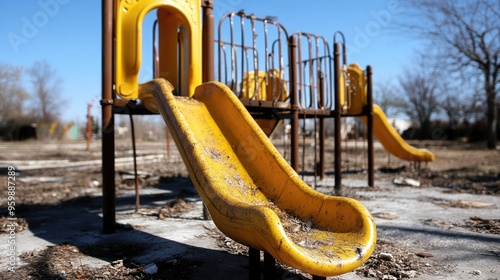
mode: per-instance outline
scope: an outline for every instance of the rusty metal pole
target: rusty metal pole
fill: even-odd
[[[296,38],[292,35],[289,39],[289,48],[290,66],[289,75],[290,85],[292,118],[291,119],[291,165],[294,170],[298,172],[299,166],[299,154],[298,150],[299,138],[298,140],[299,125],[298,96],[296,78],[297,57],[296,51],[297,47]]]
[[[325,140],[326,136],[325,119],[324,117],[320,117],[319,122],[319,144],[320,148],[319,171],[319,175],[321,180],[323,180],[325,176]],[[320,108],[323,109],[325,96],[324,87],[324,76],[323,74],[320,70],[318,74],[319,78],[319,86]]]
[[[211,0],[204,0],[202,5],[203,9],[203,26],[202,37],[203,51],[202,58],[203,70],[202,76],[203,82],[208,82],[214,80],[214,22],[213,9],[214,5]]]
[[[274,257],[270,254],[266,252],[264,252],[264,280],[273,280],[277,279],[277,274],[276,261]]]
[[[114,153],[115,149],[114,136],[113,96],[112,90],[113,82],[113,15],[114,1],[102,0],[102,98],[101,102],[102,110],[102,168],[103,201],[102,205],[103,211],[103,233],[113,233],[116,231],[115,200],[115,172]]]
[[[132,113],[129,113],[129,116],[131,128],[131,138],[132,142],[133,158],[134,178],[135,199],[135,212],[138,213],[140,209],[140,202],[139,185],[139,181],[137,167],[137,152],[135,138],[135,129],[133,117]]]
[[[260,250],[249,247],[249,252],[248,250],[249,258],[249,279],[252,280],[260,280]]]
[[[153,69],[153,79],[160,78],[160,64],[156,38],[157,36],[158,20],[156,20],[153,25],[153,35],[152,33],[153,39],[152,49],[153,55],[153,63],[152,61]],[[165,137],[166,143],[167,159],[170,159],[171,154],[170,143],[171,141],[168,126],[165,125],[166,139]]]
[[[335,95],[334,118],[335,122],[334,127],[334,158],[335,180],[335,191],[338,195],[341,191],[341,152],[341,117],[340,94],[340,60],[339,43],[334,44],[334,77]]]
[[[90,151],[91,140],[92,134],[92,119],[91,110],[92,104],[93,103],[89,102],[88,105],[87,121],[86,134],[86,151]]]
[[[368,149],[367,147],[368,157],[368,186],[374,187],[374,149],[373,126],[373,98],[372,75],[372,69],[369,64],[366,69],[367,81],[367,141]]]

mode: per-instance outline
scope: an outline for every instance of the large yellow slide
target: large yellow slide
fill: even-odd
[[[165,79],[156,79],[140,86],[140,97],[145,106],[154,111],[160,112],[173,135],[194,184],[218,228],[225,234],[239,243],[267,252],[283,263],[313,275],[322,276],[332,276],[352,271],[366,261],[374,250],[376,239],[376,226],[370,213],[362,204],[351,198],[328,196],[314,190],[304,183],[275,148],[235,95],[229,88],[219,82],[208,82],[197,87],[192,98],[172,95],[173,86]]]
[[[434,154],[426,149],[418,149],[408,144],[391,125],[383,111],[379,106],[373,104],[373,130],[375,135],[384,148],[390,153],[401,159],[409,161],[434,161]],[[345,106],[347,114],[354,115],[360,114],[367,101],[366,80],[362,69],[356,64],[351,64],[347,69],[347,74],[349,81],[347,88],[341,87],[341,103]],[[341,75],[341,84],[343,84],[345,79]],[[361,117],[362,121],[367,121],[366,117]],[[343,93],[347,90],[347,94]]]

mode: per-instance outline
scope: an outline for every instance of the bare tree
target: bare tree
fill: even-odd
[[[375,86],[374,95],[374,102],[384,111],[387,116],[395,116],[399,114],[404,112],[405,105],[404,101],[400,97],[399,88],[398,90],[397,86],[389,82],[380,83]]]
[[[23,68],[4,63],[0,63],[0,123],[4,123],[8,121],[17,120],[18,121],[24,114],[24,106],[23,105],[28,96],[26,91],[22,85]]]
[[[36,61],[28,71],[30,75],[33,88],[32,96],[33,100],[32,104],[33,114],[39,117],[40,123],[49,123],[57,120],[63,102],[61,99],[60,89],[61,81],[56,74],[56,71],[49,65],[47,61]]]
[[[436,52],[440,56],[445,58],[450,71],[472,71],[473,75],[481,82],[486,102],[486,114],[488,130],[487,141],[487,148],[496,148],[497,94],[500,78],[500,2],[496,0],[480,0],[468,1],[446,0],[412,0],[408,2],[411,9],[407,9],[414,20],[411,24],[406,26],[430,42],[431,50]]]
[[[399,83],[404,94],[405,102],[404,112],[414,121],[416,121],[419,127],[419,138],[429,138],[431,131],[431,124],[432,116],[439,111],[440,101],[438,96],[442,96],[439,91],[443,89],[439,87],[439,78],[436,78],[436,71],[422,64],[420,64],[414,68],[406,69],[399,78]]]
[[[468,124],[478,120],[478,116],[481,116],[484,111],[481,106],[484,102],[479,94],[472,94],[471,96],[449,95],[443,98],[440,107],[446,115],[448,122],[448,126],[453,129],[462,124]]]

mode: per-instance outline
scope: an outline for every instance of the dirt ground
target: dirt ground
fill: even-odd
[[[85,203],[91,198],[101,194],[100,146],[95,142],[90,151],[86,151],[84,143],[64,143],[60,142],[42,143],[37,142],[1,143],[0,163],[1,167],[23,165],[28,167],[16,174],[16,213],[19,217],[17,231],[37,228],[37,224],[29,224],[22,217],[22,213],[73,203]],[[390,157],[381,147],[375,148],[375,186],[369,189],[377,192],[378,182],[390,182],[400,178],[412,178],[421,184],[415,188],[438,186],[446,193],[468,193],[487,196],[500,196],[500,150],[486,150],[483,143],[473,143],[436,141],[432,142],[411,142],[414,146],[431,150],[435,155],[436,161],[418,166]],[[191,272],[199,263],[181,258],[158,263],[158,272],[153,275],[147,274],[147,268],[130,260],[121,260],[99,268],[94,268],[67,261],[89,254],[96,255],[117,254],[145,249],[126,246],[114,246],[94,248],[78,248],[70,244],[62,243],[45,249],[24,254],[20,256],[25,264],[17,269],[17,274],[23,279],[90,279],[191,279]],[[357,274],[367,278],[386,279],[414,278],[417,274],[443,268],[428,265],[428,259],[433,256],[425,252],[416,252],[393,241],[379,239],[373,256],[361,267],[356,270]],[[155,188],[160,183],[167,184],[176,178],[187,177],[187,172],[174,146],[167,154],[164,143],[150,142],[138,142],[138,148],[140,179],[141,189]],[[342,156],[342,178],[366,180],[366,147],[362,141],[347,143]],[[473,232],[500,235],[500,219],[484,219],[480,217],[473,217],[458,226]],[[159,219],[177,216],[193,207],[189,201],[181,199],[152,210]],[[131,161],[117,162],[116,175],[117,190],[134,190],[134,181],[131,176]],[[211,234],[221,248],[232,254],[247,255],[247,249],[226,237],[214,229]],[[1,189],[0,237],[8,234],[7,188]],[[301,163],[301,171],[314,174],[314,159],[319,157],[312,147],[310,138],[303,154],[308,155]],[[119,140],[115,154],[117,158],[130,158],[132,153],[130,142]],[[326,176],[333,177],[333,150],[326,148]],[[432,202],[450,207],[469,208],[482,206],[444,200]],[[295,277],[285,279],[306,279],[310,277],[288,267],[280,266],[279,270]],[[281,141],[274,141],[286,158],[290,151]],[[12,279],[8,274],[0,273],[0,279]],[[356,193],[350,193],[347,188],[346,194],[356,197]],[[8,171],[4,168],[0,170],[5,176]],[[122,230],[131,230],[125,226]]]

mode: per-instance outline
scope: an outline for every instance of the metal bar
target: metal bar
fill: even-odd
[[[241,43],[244,47],[245,45],[245,22],[244,13],[242,12],[237,15],[240,17],[240,21]],[[239,80],[237,75],[235,80],[239,81],[243,81],[245,70],[245,47],[241,48],[241,71],[241,76]],[[253,96],[249,98],[251,99],[254,97]]]
[[[219,60],[219,64],[218,69],[219,67],[219,72],[221,72],[222,66],[223,65],[224,67],[224,80],[219,74],[219,81],[224,82],[222,83],[228,84],[228,62],[226,49],[219,45],[220,46],[219,51],[220,54],[222,50],[224,54],[223,58],[224,60],[224,64],[221,63],[220,57]]]
[[[179,28],[177,32],[178,59],[177,70],[176,69],[177,75],[177,87],[178,93],[180,96],[187,95],[187,90],[185,93],[184,88],[184,74],[185,64],[183,60],[186,54],[186,51],[184,37],[185,36],[182,31],[182,28]]]
[[[221,35],[222,31],[223,18],[227,16],[228,15],[224,15],[224,17],[220,20],[218,24],[217,37],[218,49],[217,47],[218,56],[217,54],[218,64],[217,62],[218,68],[218,81],[228,84],[227,81],[227,61],[225,52],[225,48],[224,51],[224,65],[226,65],[225,69],[225,73],[226,79],[222,79],[222,54],[223,48],[225,44],[222,41]]]
[[[278,37],[277,42],[278,40],[278,53],[280,77],[282,77],[285,70],[283,54],[283,49],[282,34],[282,26],[278,24],[275,22],[273,22],[277,29]],[[276,100],[280,100],[284,93],[283,94],[284,88],[280,86],[280,92],[279,96],[274,99]],[[285,36],[288,36],[286,30],[283,29],[283,31],[285,34]]]
[[[319,157],[320,155],[319,164],[319,175],[321,180],[324,179],[325,175],[325,142],[326,135],[325,118],[320,117],[322,118],[319,118],[319,139],[320,143],[319,144],[320,148]],[[324,104],[325,95],[324,80],[325,80],[322,72],[320,70],[318,74],[319,80],[319,104],[320,108],[323,108]]]
[[[214,5],[212,0],[203,0],[203,29],[202,33],[203,41],[203,82],[214,81],[214,23],[213,9]]]
[[[135,132],[134,124],[133,117],[133,116],[130,112],[129,116],[131,128],[131,134],[132,146],[133,156],[134,176],[135,196],[135,213],[139,212],[140,206],[139,184],[137,169],[137,159],[136,161],[137,155],[136,151]]]
[[[91,108],[92,104],[90,101],[88,104],[87,118],[86,137],[86,151],[90,151],[91,140],[92,136],[92,121]]]
[[[373,98],[372,75],[372,70],[371,66],[367,66],[366,70],[367,80],[367,128],[368,162],[368,186],[374,187],[374,150],[373,127]]]
[[[244,47],[241,48],[243,56],[242,57],[242,66],[245,66],[246,64],[246,69],[242,69],[242,79],[243,81],[244,73],[249,73],[249,64],[250,66],[249,59],[249,55],[247,51],[250,48]],[[254,88],[255,90],[253,91],[251,96],[249,95],[248,97],[250,101],[254,99],[258,99],[259,98],[255,98],[257,89],[257,79],[258,79],[257,75],[254,75],[253,79],[254,81]],[[248,87],[249,86],[251,82],[249,79],[248,83]],[[243,88],[238,89],[242,92],[243,92]]]
[[[238,76],[237,69],[237,58],[235,45],[234,40],[234,14],[231,14],[229,18],[230,20],[230,27],[231,57],[231,89],[236,92],[237,82],[238,81],[237,74]]]
[[[270,71],[269,60],[269,44],[268,39],[269,41],[268,29],[267,24],[267,20],[266,18],[263,22],[264,38],[264,42],[265,54],[264,52],[265,58],[265,72],[268,73],[269,69]],[[266,85],[267,83],[267,75],[266,76]]]
[[[255,19],[254,17],[250,17],[251,28],[252,34],[252,41],[253,57],[253,61],[254,83],[254,90],[255,88],[254,95],[255,99],[258,100],[260,99],[260,92],[262,90],[259,86],[258,78],[259,80],[258,73],[259,67],[258,59],[257,42],[257,34],[256,30]]]
[[[309,34],[307,35],[308,51],[309,77],[309,103],[308,108],[314,108],[315,104],[314,99],[314,65],[312,60],[313,56],[313,52],[311,36]]]
[[[306,119],[307,118],[303,117],[302,137],[302,155],[301,159],[302,159],[301,165],[302,169],[301,172],[302,176],[302,180],[304,180],[305,172],[305,163],[306,145],[306,133],[303,132],[305,132],[306,124]],[[317,158],[314,158],[314,162],[316,159]],[[314,149],[316,148],[315,146]]]
[[[303,103],[302,92],[303,76],[302,57],[302,53],[301,55],[302,49],[302,42],[300,34],[297,34],[297,38],[295,42],[296,48],[296,53],[294,53],[295,58],[294,63],[290,63],[291,66],[292,64],[292,68],[298,68],[296,79],[297,79],[297,90],[298,88],[297,97],[297,105],[301,107],[304,107],[302,101]]]
[[[260,278],[260,250],[259,250],[249,247],[248,251],[249,253],[249,279],[252,280],[259,280]]]
[[[153,42],[152,46],[153,50],[153,78],[158,78],[160,77],[159,68],[160,70],[159,63],[159,55],[158,53],[156,36],[157,34],[158,20],[155,20],[154,24],[153,25]]]
[[[323,72],[324,88],[325,98],[323,102],[324,109],[332,110],[333,104],[333,99],[331,78],[333,77],[333,71],[331,67],[332,63],[332,57],[330,53],[329,43],[326,38],[322,37],[323,42],[323,46],[324,58],[319,56],[319,60],[323,62],[320,64],[324,67],[321,71]]]
[[[115,149],[114,136],[113,95],[112,89],[113,85],[113,22],[115,1],[102,0],[102,93],[102,99],[101,103],[102,109],[102,168],[103,201],[102,203],[103,211],[103,232],[108,234],[116,232],[115,199],[115,183],[114,178],[115,174],[114,153]]]
[[[339,55],[339,45],[337,42],[334,46],[334,76],[335,96],[334,117],[335,121],[334,132],[334,145],[335,143],[334,152],[335,186],[335,191],[338,195],[341,191],[341,153],[341,117],[340,94],[340,83],[339,79],[341,73]]]
[[[264,280],[274,280],[277,278],[277,274],[276,261],[274,257],[270,254],[266,252],[264,252]]]
[[[289,49],[290,65],[291,65],[289,73],[291,102],[292,106],[291,132],[290,139],[291,137],[291,165],[294,170],[298,172],[299,163],[298,158],[298,135],[299,125],[298,102],[298,91],[297,93],[298,85],[297,87],[296,63],[297,59],[296,54],[297,49],[296,38],[292,35],[289,39]]]

